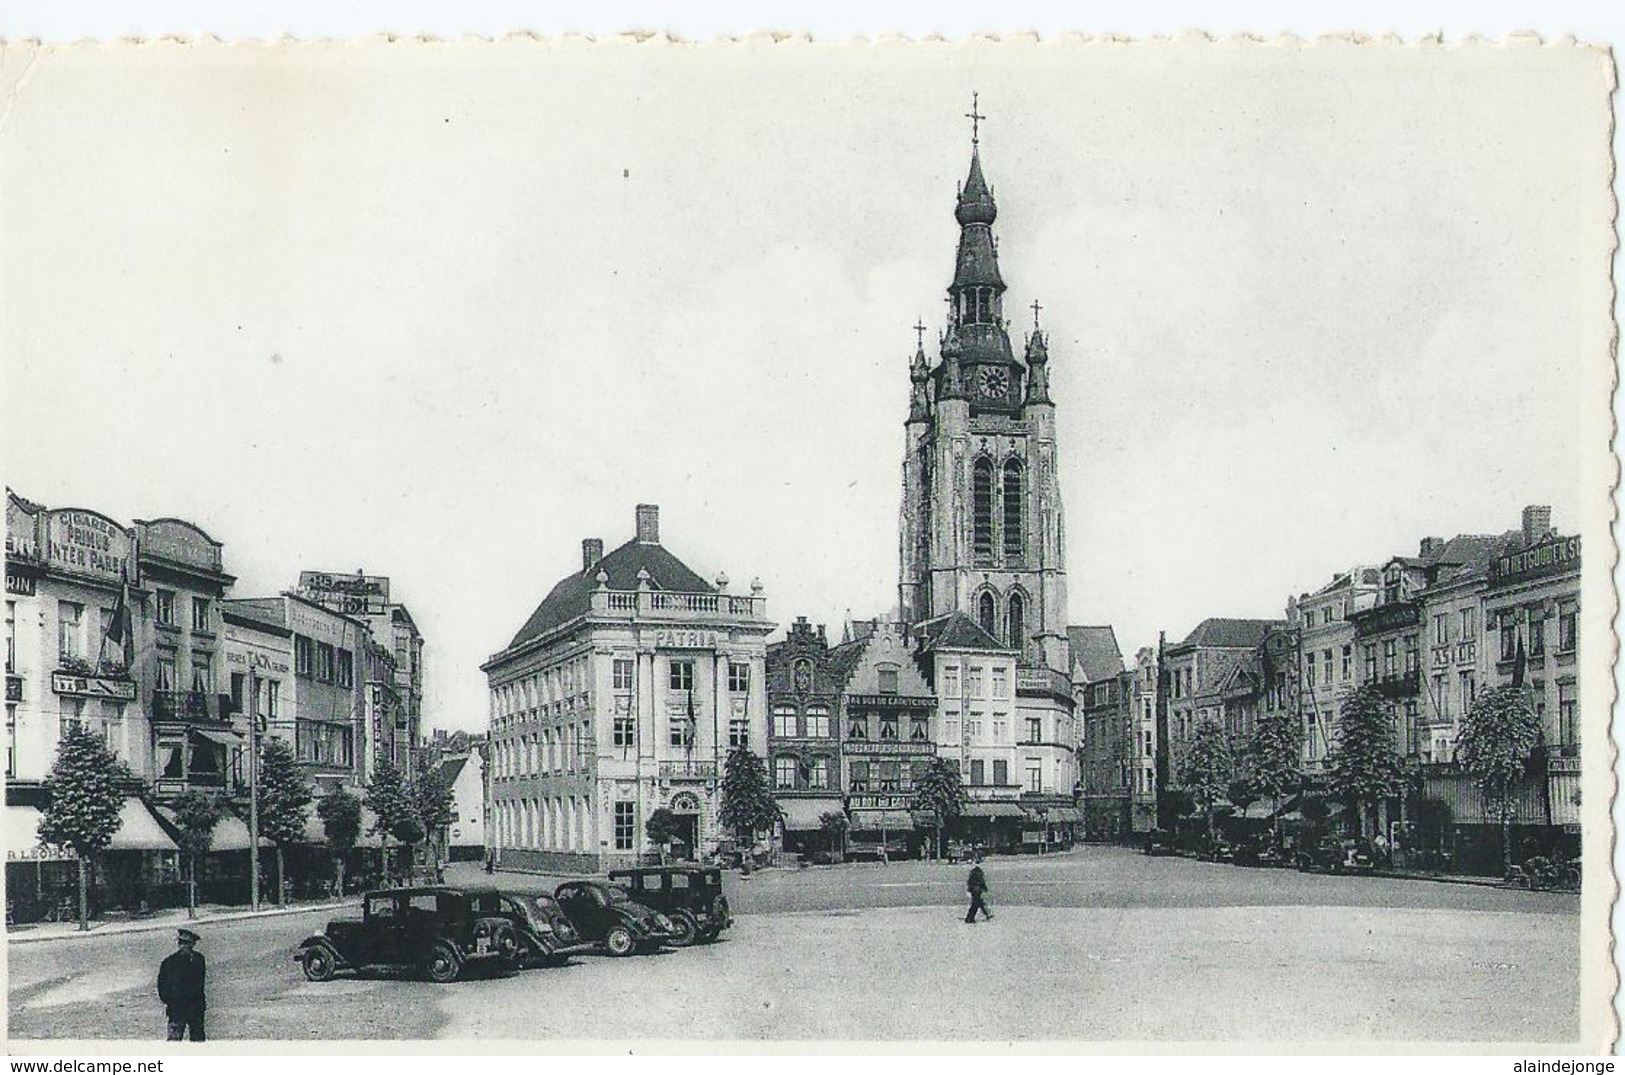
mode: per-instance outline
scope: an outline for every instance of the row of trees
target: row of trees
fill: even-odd
[[[142,786],[140,780],[90,730],[71,724],[62,735],[53,767],[45,782],[39,836],[43,842],[73,850],[77,860],[79,928],[89,929],[89,882],[96,860],[104,853],[121,825],[120,815],[126,795]],[[410,778],[391,762],[381,759],[365,792],[365,804],[376,815],[371,831],[386,841],[393,838],[411,856],[416,845],[426,841],[438,853],[433,837],[453,820],[452,793],[435,768],[426,768]],[[259,835],[274,845],[277,903],[286,902],[286,849],[306,841],[307,809],[316,795],[300,769],[292,747],[281,738],[261,737],[259,744],[256,803]],[[198,867],[212,849],[215,830],[227,813],[227,798],[220,793],[191,789],[181,794],[172,804],[185,871],[189,914],[196,914]],[[362,835],[362,800],[342,787],[321,797],[316,806],[342,891],[345,863]]]
[[[748,844],[756,832],[767,829],[782,816],[771,791],[764,762],[747,748],[741,747],[732,750],[725,762],[719,820],[723,827],[734,833],[740,845]],[[938,853],[942,854],[949,825],[962,814],[967,800],[957,765],[948,758],[932,757],[914,784],[910,804],[912,810],[933,816]],[[670,840],[676,822],[669,809],[655,810],[645,827],[651,841],[660,845]],[[821,829],[835,841],[843,839],[849,825],[844,813],[830,812],[820,816]]]
[[[1303,787],[1300,727],[1294,715],[1277,712],[1259,718],[1248,741],[1235,750],[1221,728],[1211,721],[1200,725],[1179,767],[1179,778],[1213,834],[1215,808],[1227,800],[1240,810],[1261,799],[1271,801],[1279,814],[1282,799]],[[1511,865],[1511,822],[1518,795],[1543,732],[1522,686],[1499,686],[1480,692],[1460,724],[1456,753],[1463,770],[1475,781],[1501,824],[1504,860]],[[1345,695],[1340,704],[1333,746],[1327,757],[1328,791],[1355,809],[1359,831],[1366,832],[1383,801],[1404,795],[1413,780],[1401,754],[1392,707],[1374,685],[1364,685]]]

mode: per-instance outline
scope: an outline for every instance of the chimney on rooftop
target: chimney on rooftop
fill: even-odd
[[[603,541],[599,538],[587,538],[582,540],[583,560],[583,572],[589,571],[603,558]]]
[[[1437,537],[1426,537],[1420,540],[1419,557],[1425,559],[1434,554],[1444,546],[1444,539]]]
[[[636,539],[639,543],[652,544],[659,544],[659,505],[645,504],[639,504],[636,508]]]
[[[1551,507],[1546,505],[1531,505],[1524,508],[1522,515],[1522,526],[1524,545],[1532,545],[1551,531]]]

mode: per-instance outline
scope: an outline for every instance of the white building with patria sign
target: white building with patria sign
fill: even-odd
[[[768,727],[764,669],[767,636],[773,629],[759,582],[745,594],[731,594],[726,574],[709,583],[660,544],[658,507],[639,505],[634,538],[605,555],[601,539],[585,539],[581,567],[558,581],[507,645],[484,665],[490,691],[491,823],[486,839],[501,863],[522,868],[591,872],[633,862],[650,847],[644,828],[651,813],[664,806],[676,814],[680,850],[700,855],[728,836],[717,823],[723,763],[732,747],[747,746],[759,756],[766,751]]]

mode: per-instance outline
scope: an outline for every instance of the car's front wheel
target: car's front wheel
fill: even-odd
[[[605,941],[606,948],[611,955],[620,957],[632,954],[636,948],[636,941],[630,930],[625,926],[617,925],[606,934]]]
[[[462,968],[460,959],[450,945],[444,942],[439,942],[430,951],[424,965],[425,974],[431,981],[442,984],[453,982],[459,977]]]
[[[315,946],[306,950],[301,961],[304,974],[310,982],[324,982],[329,980],[335,975],[336,963],[331,953],[325,947]]]

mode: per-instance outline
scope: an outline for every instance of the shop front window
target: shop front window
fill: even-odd
[[[225,749],[222,745],[199,738],[192,741],[188,779],[189,783],[218,787],[225,784]]]
[[[185,776],[185,742],[180,739],[161,739],[158,748],[158,769],[160,778],[170,780],[182,780]]]

